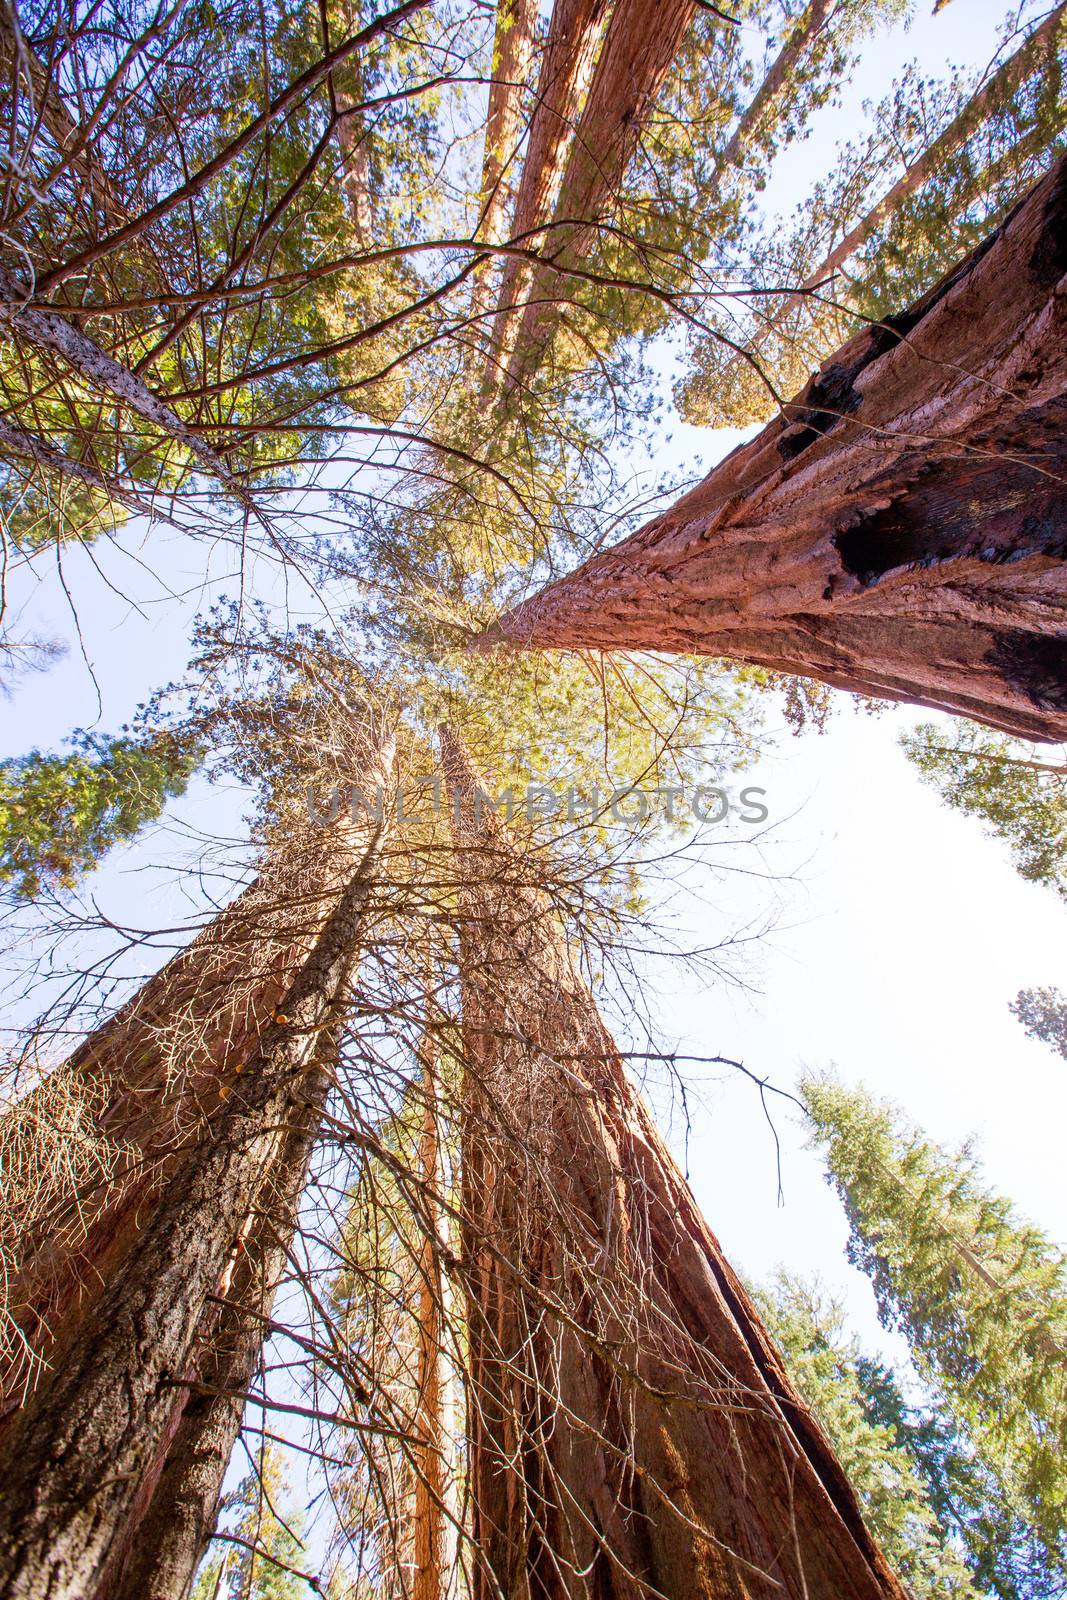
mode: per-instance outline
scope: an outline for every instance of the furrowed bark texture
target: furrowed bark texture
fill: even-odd
[[[216,1524],[225,1473],[240,1428],[245,1396],[253,1387],[276,1285],[283,1272],[329,1081],[326,1071],[336,1050],[326,1033],[304,1084],[304,1103],[293,1110],[279,1153],[240,1235],[229,1281],[221,1284],[216,1298],[205,1304],[192,1365],[195,1376],[159,1476],[113,1582],[107,1580],[98,1593],[107,1600],[184,1600]]]
[[[464,1036],[463,1249],[470,1336],[469,1448],[475,1547],[481,1558],[473,1600],[630,1600],[654,1595],[673,1600],[906,1600],[866,1530],[854,1496],[817,1424],[795,1392],[746,1292],[730,1268],[624,1068],[563,940],[546,896],[499,821],[478,804],[481,781],[458,742],[445,730],[441,741],[461,867],[460,932]]]
[[[498,6],[483,158],[482,189],[484,211],[480,233],[491,242],[500,243],[506,218],[507,193],[504,182],[508,168],[514,162],[521,131],[523,94],[531,67],[537,12],[536,0],[500,0]]]
[[[558,321],[560,300],[566,298],[566,282],[558,270],[578,265],[588,254],[599,224],[611,212],[657,96],[698,7],[690,0],[660,0],[651,14],[646,0],[616,0],[588,95],[570,151],[553,214],[555,225],[547,237],[542,252],[553,265],[539,265],[533,273],[526,307],[508,371],[508,386],[513,387],[539,363]]]
[[[7,1600],[59,1600],[60,1596],[108,1597],[157,1486],[198,1376],[206,1304],[232,1283],[251,1208],[278,1163],[294,1120],[307,1114],[305,1082],[320,1034],[337,1026],[358,949],[360,928],[372,887],[383,825],[379,824],[282,1003],[284,1018],[266,1026],[244,1072],[205,1130],[198,1128],[172,1158],[168,1181],[92,1309],[55,1350],[49,1371],[14,1419],[0,1445],[0,1590]]]
[[[74,1091],[87,1097],[97,1135],[117,1149],[116,1162],[75,1189],[62,1185],[27,1238],[6,1286],[7,1315],[20,1337],[0,1378],[0,1434],[66,1326],[85,1319],[138,1231],[140,1213],[166,1180],[172,1155],[215,1116],[281,1002],[363,854],[365,837],[344,823],[333,828],[316,830],[275,850],[264,873],[73,1054],[66,1066]]]
[[[859,693],[956,712],[1023,738],[1056,741],[1067,738],[1067,163],[1064,157],[990,238],[914,306],[853,337],[756,439],[740,447],[669,511],[508,614],[484,636],[485,645],[505,640],[522,647],[691,652],[760,663]]]

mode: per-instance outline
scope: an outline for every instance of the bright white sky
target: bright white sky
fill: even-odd
[[[1067,911],[1050,892],[1024,883],[976,823],[949,813],[911,771],[895,741],[912,714],[894,709],[873,720],[844,705],[825,736],[782,740],[780,751],[750,775],[766,788],[777,837],[766,858],[773,872],[795,871],[797,881],[785,885],[693,874],[663,910],[705,943],[762,919],[777,904],[777,931],[747,950],[747,990],[727,985],[702,988],[668,965],[656,970],[662,1049],[733,1056],[787,1088],[802,1067],[830,1065],[900,1103],[938,1139],[954,1144],[976,1133],[991,1181],[1054,1236],[1067,1239],[1067,1198],[1062,1177],[1067,1068],[1049,1049],[1027,1039],[1007,1006],[1021,985],[1067,982]],[[220,550],[205,581],[203,548],[156,529],[139,547],[131,528],[118,547],[66,553],[63,566],[103,705],[81,655],[53,558],[14,585],[21,630],[72,641],[69,656],[46,675],[25,680],[0,708],[0,754],[57,746],[76,725],[115,730],[147,694],[183,670],[190,617],[226,574],[228,555]],[[688,1142],[688,1167],[698,1195],[736,1266],[757,1278],[785,1261],[795,1270],[818,1273],[845,1296],[855,1325],[871,1342],[894,1348],[877,1328],[867,1283],[843,1261],[844,1216],[784,1102],[774,1113],[783,1145],[784,1205],[777,1205],[773,1142],[752,1086],[727,1074],[707,1085]],[[931,73],[951,64],[984,64],[993,53],[1004,7],[990,0],[957,0],[940,13],[878,37],[837,108],[822,114],[810,139],[787,154],[767,195],[767,206],[786,211],[832,161],[834,143],[856,132],[862,100],[881,97],[902,67],[916,56]],[[90,886],[108,911],[145,927],[182,915],[181,891],[138,871],[159,856],[159,840],[115,855]],[[656,469],[717,458],[734,440],[677,424],[670,447],[657,452]],[[237,827],[233,804],[198,783],[174,812],[206,833]],[[294,620],[316,612],[297,588],[292,597]],[[139,612],[122,595],[143,601]]]

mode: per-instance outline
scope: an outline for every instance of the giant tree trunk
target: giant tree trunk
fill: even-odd
[[[792,1386],[755,1310],[697,1209],[579,976],[531,865],[519,856],[502,825],[478,805],[479,779],[462,749],[446,730],[442,743],[461,870],[460,931],[464,1049],[463,1243],[470,1351],[468,1450],[476,1553],[473,1600],[632,1600],[653,1595],[672,1600],[905,1600],[863,1523],[857,1502],[817,1424]]]
[[[853,337],[756,439],[738,449],[666,513],[505,616],[484,638],[526,647],[693,652],[760,663],[864,694],[953,711],[1027,739],[1067,738],[1067,233],[1067,158],[1063,158],[996,232],[915,306]]]
[[[6,1282],[7,1315],[22,1339],[0,1380],[0,1417],[10,1412],[69,1319],[82,1320],[137,1230],[140,1210],[160,1186],[174,1148],[215,1114],[303,963],[365,849],[365,836],[342,822],[328,831],[314,831],[273,851],[261,876],[78,1048],[62,1070],[92,1120],[94,1134],[115,1149],[115,1161],[78,1185],[59,1184],[49,1204],[40,1208],[32,1233],[20,1240],[19,1257]],[[47,1083],[19,1110],[33,1112],[33,1097],[47,1103]]]
[[[167,1576],[166,1599],[183,1594],[197,1559],[196,1538],[204,1536],[240,1414],[233,1402],[190,1410],[190,1398],[248,1380],[263,1331],[256,1309],[273,1274],[272,1250],[286,1243],[276,1227],[288,1227],[326,1087],[314,1060],[319,1040],[333,1031],[343,1013],[347,982],[358,953],[359,927],[372,885],[384,823],[374,827],[333,892],[306,957],[285,977],[278,1009],[259,1023],[244,1060],[234,1060],[231,1037],[226,1042],[229,1083],[215,1079],[203,1103],[181,1096],[189,1120],[173,1125],[146,1187],[123,1191],[118,1222],[103,1208],[106,1242],[92,1254],[97,1284],[53,1321],[47,1369],[0,1436],[0,1591],[13,1600],[65,1595],[102,1599],[121,1592],[123,1567]],[[154,1136],[153,1098],[159,1091],[158,1075],[149,1088],[145,1118]],[[187,1520],[182,1530],[167,1528],[168,1505]],[[273,1234],[263,1208],[280,1201]],[[118,1077],[122,1057],[108,1066]]]
[[[217,1521],[225,1473],[240,1429],[245,1400],[257,1372],[275,1290],[284,1269],[329,1081],[328,1072],[336,1053],[336,1041],[326,1032],[305,1075],[302,1104],[294,1107],[276,1160],[265,1179],[244,1224],[229,1275],[206,1304],[196,1333],[188,1395],[162,1468],[115,1579],[101,1592],[101,1600],[184,1600]]]

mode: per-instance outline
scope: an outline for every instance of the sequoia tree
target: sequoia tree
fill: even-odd
[[[12,1394],[0,1439],[2,1579],[5,1594],[144,1594],[143,1583],[165,1581],[182,1594],[210,1532],[221,1483],[262,1334],[262,1309],[292,1217],[330,1079],[321,1049],[341,1020],[385,827],[381,820],[360,828],[341,821],[326,849],[320,836],[296,844],[288,875],[284,854],[239,901],[81,1048],[66,1070],[74,1089],[100,1096],[99,1132],[118,1141],[119,1176],[85,1194],[58,1195],[19,1281],[17,1313],[36,1366],[28,1393]],[[368,769],[385,782],[391,747],[381,742]]]
[[[505,615],[483,639],[522,647],[696,652],[755,662],[868,695],[955,711],[1022,737],[1051,740],[1067,737],[1067,646],[1062,638],[1067,597],[1065,456],[1067,164],[1065,156],[992,236],[914,306],[855,335],[756,439],[740,447],[666,513]]]
[[[468,1443],[475,1555],[473,1595],[608,1600],[654,1593],[678,1600],[803,1596],[819,1600],[904,1595],[864,1525],[855,1497],[812,1415],[794,1389],[746,1291],[724,1258],[626,1070],[562,936],[533,858],[524,858],[488,805],[482,782],[453,733],[442,731],[442,755],[455,829],[465,1085],[462,1100],[462,1244],[469,1345]]]

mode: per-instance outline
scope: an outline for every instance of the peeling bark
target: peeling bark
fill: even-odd
[[[998,230],[913,307],[854,336],[757,438],[736,450],[672,509],[502,618],[480,641],[525,647],[690,652],[759,663],[859,693],[955,712],[1022,738],[1061,742],[1067,735],[1067,159],[1063,157]]]
[[[461,867],[460,926],[464,1045],[463,1245],[470,1347],[469,1451],[475,1546],[482,1556],[472,1600],[631,1600],[654,1595],[684,1600],[906,1600],[866,1529],[854,1495],[813,1417],[795,1392],[748,1296],[723,1256],[624,1067],[554,922],[550,904],[500,822],[474,799],[483,785],[462,748],[446,729],[441,744]]]
[[[88,1315],[72,1320],[54,1349],[49,1370],[0,1438],[0,1589],[9,1600],[44,1600],[105,1594],[164,1475],[168,1455],[180,1434],[196,1372],[207,1303],[235,1282],[235,1260],[247,1234],[250,1209],[284,1154],[288,1130],[307,1113],[305,1082],[320,1036],[338,1024],[358,949],[359,929],[373,881],[383,824],[378,824],[307,957],[229,1094],[171,1155],[165,1182],[129,1237]]]

